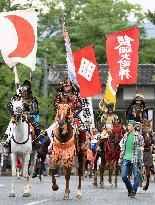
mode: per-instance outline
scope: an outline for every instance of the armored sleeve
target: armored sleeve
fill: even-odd
[[[61,98],[61,94],[59,93],[54,100],[54,105],[57,110],[59,104],[62,102]]]
[[[144,119],[148,119],[148,108],[144,108],[144,110],[142,114],[142,118]]]
[[[131,107],[129,108],[128,109],[126,113],[126,120],[131,120],[132,118],[132,110],[133,112],[132,107]]]
[[[82,107],[82,102],[80,97],[76,96],[74,96],[73,103],[73,110],[76,114],[81,111]]]
[[[36,98],[37,97],[34,97],[31,103],[30,109],[30,113],[35,115],[40,113],[39,112],[38,102]]]

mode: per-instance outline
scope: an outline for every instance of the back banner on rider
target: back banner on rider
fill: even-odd
[[[79,86],[80,86],[80,97],[83,98],[91,97],[102,93],[102,91],[100,79],[99,72],[96,60],[94,49],[92,45],[91,45],[87,47],[79,50],[73,53],[74,61],[76,69],[76,74]]]

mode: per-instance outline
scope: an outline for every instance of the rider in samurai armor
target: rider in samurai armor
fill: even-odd
[[[118,116],[112,112],[114,112],[114,103],[103,104],[102,100],[99,104],[99,108],[101,112],[101,123],[103,124],[103,128],[104,128],[109,132],[111,132],[113,128],[113,123],[118,120]]]
[[[54,104],[56,108],[57,111],[59,104],[67,104],[71,107],[72,113],[72,118],[73,116],[72,120],[74,121],[74,120],[77,116],[77,115],[81,110],[81,105],[82,105],[80,97],[78,96],[78,92],[77,88],[75,88],[73,84],[69,78],[68,77],[66,78],[65,79],[63,83],[61,83],[61,87],[60,92],[56,97],[54,101]]]
[[[144,96],[140,94],[136,94],[136,95],[131,102],[126,112],[126,119],[129,120],[133,120],[137,122],[141,123],[143,119],[148,119],[148,109],[145,102],[144,97]]]
[[[17,90],[18,93],[14,95],[10,102],[8,104],[8,110],[11,112],[12,116],[11,122],[14,123],[16,122],[12,108],[12,102],[17,100],[21,100],[23,104],[23,109],[24,115],[25,117],[32,126],[31,125],[32,130],[32,134],[34,137],[34,135],[38,136],[41,130],[40,131],[39,118],[39,113],[38,102],[36,98],[37,97],[33,97],[32,92],[31,85],[30,81],[26,80],[23,83],[22,87]]]
[[[101,112],[101,122],[103,126],[102,129],[101,134],[101,138],[98,142],[97,150],[102,156],[104,152],[106,154],[105,159],[108,160],[110,159],[112,153],[109,145],[109,139],[108,139],[113,129],[113,122],[114,124],[117,120],[118,122],[118,116],[112,112],[114,112],[114,103],[112,103],[104,104],[103,101],[100,101],[99,106],[99,108]]]
[[[61,116],[60,116],[64,109],[67,107],[69,108],[68,111],[69,112],[66,116],[68,121],[73,128],[73,134],[69,141],[62,143],[61,144],[57,138],[57,137],[54,137],[53,143],[52,150],[52,160],[51,165],[52,171],[59,164],[63,164],[67,167],[71,167],[74,163],[75,142],[74,134],[76,133],[74,128],[77,120],[77,115],[81,109],[82,104],[81,101],[80,97],[78,96],[78,92],[76,88],[73,85],[70,79],[69,78],[65,78],[63,82],[62,84],[61,82],[61,88],[59,93],[56,97],[54,101],[54,103],[56,110],[56,116],[55,121],[57,122],[60,120]],[[64,137],[68,131],[68,126],[64,126],[62,134]],[[55,127],[53,131],[54,135],[54,136],[58,135],[57,131],[57,127]]]

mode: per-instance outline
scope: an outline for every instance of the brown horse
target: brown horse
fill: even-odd
[[[117,121],[114,123],[113,124],[113,128],[111,132],[109,133],[104,129],[101,134],[101,138],[98,143],[100,148],[98,149],[97,153],[98,154],[94,153],[94,158],[96,155],[96,159],[94,163],[94,184],[96,187],[97,183],[97,173],[96,175],[97,167],[97,161],[99,157],[101,157],[100,172],[100,187],[104,187],[104,177],[103,179],[104,173],[104,171],[107,167],[109,170],[109,178],[108,180],[110,185],[112,186],[112,174],[115,167],[115,185],[117,188],[117,181],[118,173],[119,169],[118,164],[120,152],[120,148],[119,143],[123,136],[124,132],[123,124],[121,122]]]
[[[144,140],[144,149],[143,154],[144,168],[144,172],[146,175],[146,183],[144,187],[143,186],[143,190],[147,190],[149,186],[150,172],[152,172],[152,174],[155,174],[155,172],[153,168],[153,164],[152,149],[153,139],[151,125],[151,121],[147,120],[143,120],[142,125],[143,129],[142,129]]]
[[[82,148],[81,144],[83,141],[82,137],[80,142],[79,138],[80,140],[79,135],[75,133],[75,131],[72,126],[73,119],[72,114],[71,108],[69,105],[65,104],[61,104],[58,106],[58,110],[56,116],[56,121],[58,122],[58,126],[54,131],[54,137],[52,155],[52,163],[51,167],[52,171],[52,183],[53,183],[52,187],[53,191],[57,191],[59,188],[56,182],[55,173],[57,166],[62,165],[64,166],[65,170],[66,188],[64,194],[64,199],[69,199],[69,195],[70,191],[69,186],[69,182],[72,168],[74,165],[74,156],[76,151],[76,147],[80,148],[79,149],[79,157],[78,155],[79,161],[78,159],[79,165],[79,184],[78,189],[77,198],[81,198],[81,179],[82,173],[81,169],[83,168],[83,155],[80,151]]]
[[[42,137],[43,142],[42,143],[40,146],[41,147],[37,149],[37,161],[41,162],[39,163],[40,165],[39,167],[35,169],[35,172],[33,176],[31,177],[35,178],[37,176],[37,172],[38,172],[40,181],[42,180],[41,176],[43,173],[44,167],[44,163],[46,159],[46,155],[48,154],[48,148],[51,142],[51,141],[47,135],[47,132],[43,132],[45,133],[39,136]],[[37,162],[36,164],[36,168],[38,166]]]
[[[117,181],[119,170],[119,165],[118,161],[119,163],[120,153],[121,151],[120,146],[119,144],[125,132],[125,130],[122,123],[119,121],[115,121],[117,122],[113,123],[113,129],[111,133],[110,132],[109,141],[110,146],[112,149],[112,155],[111,155],[113,163],[113,170],[115,170],[115,187],[117,187]],[[112,177],[112,174],[109,176]],[[112,179],[111,180],[112,182]]]
[[[87,153],[87,148],[86,144],[87,138],[87,134],[86,136],[87,129],[84,128],[86,127],[79,128],[81,127],[78,127],[76,135],[76,153],[78,160],[78,165],[79,163],[78,169],[79,183],[78,187],[78,191],[77,198],[80,199],[81,197],[81,181],[84,173],[84,169],[86,161]]]

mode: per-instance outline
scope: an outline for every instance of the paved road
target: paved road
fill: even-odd
[[[44,177],[41,183],[38,178],[33,179],[32,184],[32,189],[33,193],[31,197],[27,198],[22,198],[23,190],[23,180],[19,178],[16,182],[17,187],[16,198],[10,198],[8,197],[11,185],[11,177],[0,177],[0,205],[63,205],[61,204],[68,205],[74,205],[78,204],[83,205],[151,205],[155,204],[155,182],[151,183],[148,191],[137,195],[135,199],[128,198],[126,190],[123,183],[119,177],[119,186],[117,189],[108,185],[107,178],[105,178],[105,188],[93,187],[91,179],[86,179],[82,181],[83,188],[82,193],[82,199],[78,200],[76,198],[77,186],[78,178],[73,176],[71,177],[70,186],[71,193],[68,201],[63,200],[63,195],[65,184],[65,180],[63,176],[57,178],[57,180],[59,185],[59,189],[56,193],[51,190],[51,181],[50,177]]]

